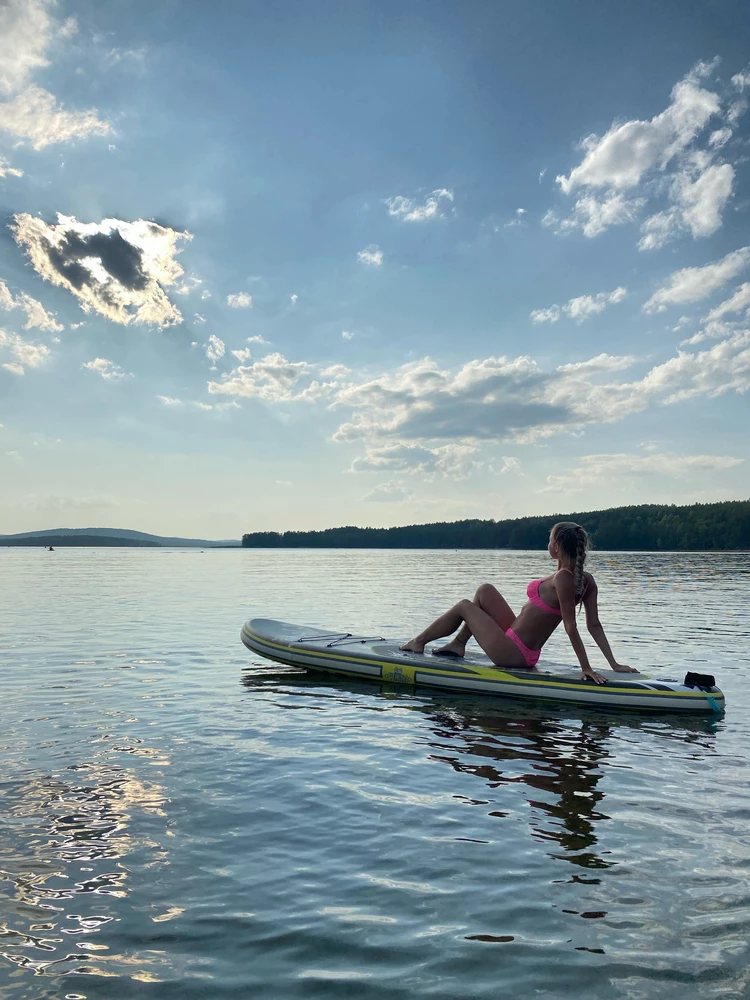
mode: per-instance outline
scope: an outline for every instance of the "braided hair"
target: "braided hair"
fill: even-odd
[[[553,526],[551,533],[551,540],[559,545],[561,550],[569,561],[573,563],[574,591],[576,604],[581,601],[584,593],[584,565],[589,545],[589,536],[582,526],[573,522],[559,522]]]

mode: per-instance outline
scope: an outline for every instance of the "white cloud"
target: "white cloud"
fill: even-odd
[[[48,313],[39,301],[23,292],[14,297],[3,280],[0,278],[0,309],[7,310],[21,309],[26,315],[25,329],[39,328],[44,331],[53,332],[61,332],[65,327],[58,323],[53,314]]]
[[[585,295],[572,298],[560,308],[557,304],[545,309],[533,310],[530,315],[532,320],[536,324],[545,322],[556,323],[563,314],[580,323],[604,311],[607,306],[621,302],[627,294],[626,288],[620,286],[611,292],[602,292],[595,295]]]
[[[351,472],[399,472],[409,474],[418,474],[430,480],[436,474],[457,479],[464,479],[475,469],[480,467],[483,463],[477,460],[478,450],[476,445],[465,443],[451,443],[440,446],[430,446],[426,444],[416,444],[405,441],[397,441],[383,445],[366,444],[364,454],[353,461]]]
[[[589,375],[620,371],[633,366],[637,359],[633,356],[614,356],[602,353],[592,358],[584,361],[567,363],[559,366],[556,371],[560,373],[575,373],[580,374],[584,373]]]
[[[290,362],[281,353],[275,352],[250,363],[243,364],[223,375],[221,381],[209,381],[208,393],[261,399],[271,403],[300,401],[309,402],[330,398],[346,384],[345,380],[350,373],[350,369],[340,364],[322,366],[304,361]]]
[[[352,419],[342,424],[333,437],[339,441],[366,441],[387,443],[389,439],[408,443],[445,442],[474,445],[479,441],[519,439],[544,427],[547,434],[559,429],[575,418],[568,404],[561,406],[544,398],[544,385],[548,379],[532,359],[525,357],[511,359],[500,357],[468,362],[454,375],[441,369],[430,359],[409,363],[392,372],[361,383],[344,386],[336,395],[334,405],[353,411]]]
[[[386,502],[390,503],[399,502],[403,502],[411,499],[411,494],[407,488],[393,480],[376,485],[369,493],[362,497],[362,502]]]
[[[33,344],[24,340],[19,334],[9,333],[0,328],[0,347],[7,348],[15,359],[14,362],[4,364],[3,367],[15,374],[23,374],[26,368],[36,368],[45,362],[51,353],[49,348],[42,344]]]
[[[39,301],[22,292],[16,299],[16,306],[26,313],[25,329],[37,328],[49,332],[61,332],[65,327],[56,321],[53,314],[48,313]]]
[[[355,334],[351,331],[343,330],[341,333],[342,338],[346,340],[350,340],[354,338]]]
[[[735,175],[734,168],[728,163],[708,165],[695,180],[682,179],[680,185],[679,202],[682,208],[682,219],[690,230],[694,238],[709,236],[719,229],[722,221],[721,214],[731,194]]]
[[[468,362],[454,375],[427,359],[404,366],[394,372],[342,387],[333,398],[333,406],[349,409],[353,415],[334,433],[334,440],[345,442],[363,441],[371,449],[398,442],[429,448],[444,441],[474,444],[480,441],[531,441],[565,431],[576,431],[590,424],[612,423],[653,406],[668,405],[696,396],[715,396],[729,391],[744,392],[750,389],[750,331],[742,331],[700,353],[679,352],[676,356],[656,366],[640,379],[623,382],[612,375],[632,363],[633,359],[602,356],[544,372],[531,358],[490,358]]]
[[[419,204],[416,199],[411,199],[401,196],[386,199],[384,203],[388,206],[389,215],[398,217],[408,222],[421,222],[445,217],[443,211],[444,203],[453,203],[455,194],[450,190],[443,188],[434,191],[427,195],[423,203]]]
[[[116,380],[124,378],[127,373],[118,365],[112,361],[104,358],[97,358],[83,364],[82,368],[88,370],[100,375],[104,380]]]
[[[157,399],[164,405],[168,407],[174,407],[182,405],[182,400],[178,398],[161,395],[157,395]]]
[[[512,456],[502,456],[503,465],[500,469],[500,474],[504,474],[512,472],[516,472],[520,470],[521,466],[520,460],[516,457]]]
[[[545,486],[534,491],[536,493],[562,493],[581,492],[585,489],[604,484],[614,484],[621,488],[629,482],[649,477],[662,476],[672,478],[687,478],[696,474],[700,477],[734,467],[742,463],[743,459],[730,456],[716,455],[687,455],[661,454],[652,452],[646,455],[627,453],[586,455],[566,474],[547,476]]]
[[[252,297],[250,294],[244,291],[240,291],[240,292],[227,295],[227,304],[232,308],[240,309],[241,308],[251,308],[253,303]]]
[[[0,178],[3,178],[7,176],[22,177],[23,175],[23,171],[19,169],[12,167],[8,160],[4,156],[0,155]]]
[[[734,131],[728,127],[724,127],[713,131],[709,137],[708,144],[711,148],[718,149],[724,146],[729,141]]]
[[[352,472],[385,472],[389,471],[411,473],[429,473],[434,472],[437,460],[433,449],[404,442],[396,442],[382,446],[368,447],[364,455],[355,459],[352,465]]]
[[[571,215],[566,218],[561,218],[551,209],[543,216],[542,225],[560,234],[580,229],[586,237],[593,238],[606,231],[609,227],[633,222],[646,201],[641,198],[628,199],[621,193],[610,193],[602,199],[593,194],[588,194],[578,198]]]
[[[325,368],[321,369],[320,373],[322,377],[337,380],[343,379],[344,378],[351,374],[351,369],[342,364],[333,364]]]
[[[711,323],[718,321],[730,313],[745,312],[750,319],[750,282],[745,282],[734,292],[732,296],[712,309],[704,318],[704,322]]]
[[[384,255],[377,245],[373,244],[357,253],[357,257],[360,262],[369,266],[380,267],[383,262]]]
[[[290,295],[290,299],[293,305],[297,305],[296,304],[298,300],[298,296],[295,292],[295,294]]]
[[[53,94],[36,86],[30,86],[8,102],[0,102],[0,129],[22,140],[29,140],[34,150],[40,150],[50,144],[64,142],[78,138],[86,138],[93,135],[105,135],[112,131],[110,123],[99,119],[96,110],[68,111],[58,104]]]
[[[225,343],[217,336],[211,333],[206,348],[206,357],[211,361],[215,363],[225,355]]]
[[[511,220],[505,223],[505,228],[519,227],[525,225],[523,217],[527,212],[526,208],[518,207],[515,212],[515,217]]]
[[[208,391],[212,394],[224,394],[252,398],[258,398],[271,402],[296,400],[316,397],[313,387],[319,385],[314,381],[304,389],[297,389],[297,383],[312,376],[315,370],[314,366],[305,361],[291,362],[277,351],[248,365],[240,366],[225,375],[221,382],[212,381],[208,383]]]
[[[729,253],[720,260],[701,267],[691,267],[680,269],[671,275],[667,284],[655,292],[643,306],[643,310],[648,313],[664,312],[668,306],[695,302],[702,300],[733,279],[750,264],[750,245]]]
[[[104,56],[106,62],[112,65],[124,63],[142,70],[148,50],[144,47],[136,49],[125,49],[113,47]]]
[[[598,236],[611,226],[635,221],[649,201],[656,198],[663,204],[643,222],[639,250],[655,250],[678,235],[687,234],[696,239],[712,235],[722,225],[722,215],[734,188],[735,168],[717,157],[732,136],[732,125],[746,108],[736,100],[727,108],[730,97],[725,84],[706,85],[707,79],[715,74],[717,59],[699,63],[672,89],[671,102],[665,110],[648,120],[616,121],[603,137],[592,135],[583,141],[584,158],[569,174],[556,177],[561,192],[568,195],[579,193],[573,210],[566,218],[551,209],[541,221],[558,233],[579,229],[588,237]],[[637,197],[625,197],[636,188],[641,188]],[[705,130],[712,120],[716,126],[705,136]]]
[[[469,361],[453,373],[427,357],[375,376],[354,374],[334,366],[325,368],[307,361],[290,361],[278,352],[237,368],[207,385],[209,393],[260,399],[272,404],[301,401],[322,404],[330,411],[345,414],[332,440],[362,448],[352,467],[353,472],[418,473],[462,478],[483,464],[482,448],[504,442],[530,443],[561,433],[578,433],[588,426],[619,422],[633,414],[695,398],[750,391],[750,329],[734,331],[705,351],[680,351],[640,376],[627,379],[620,373],[636,364],[636,358],[603,354],[544,371],[531,357],[493,357]]]
[[[190,233],[177,231],[148,220],[125,221],[107,218],[98,223],[83,223],[70,216],[58,215],[57,225],[49,225],[39,218],[26,214],[15,215],[11,228],[17,243],[24,248],[35,270],[47,280],[70,291],[86,312],[94,311],[119,324],[141,323],[162,327],[181,322],[183,316],[170,301],[164,289],[177,283],[184,271],[176,259],[178,241],[192,239]]]
[[[735,176],[734,167],[727,163],[712,163],[710,155],[696,153],[676,173],[670,188],[671,206],[666,210],[656,213],[645,220],[641,227],[642,237],[638,245],[639,250],[651,250],[660,248],[673,238],[683,232],[690,232],[694,239],[710,236],[721,227],[723,211],[731,195]]]
[[[269,344],[269,341],[268,341],[260,335],[254,335],[247,338],[245,342],[250,343]]]
[[[23,375],[25,371],[22,365],[18,363],[14,362],[9,362],[7,363],[3,363],[1,367],[6,370],[12,374],[19,375]],[[7,453],[10,454],[16,454],[14,453]]]
[[[639,388],[643,397],[655,397],[669,405],[699,396],[715,397],[730,391],[745,393],[750,389],[750,329],[735,333],[706,350],[695,353],[679,351],[677,355],[661,365],[655,367],[647,374]]]
[[[244,349],[232,350],[231,354],[241,362],[245,363],[251,359],[252,354],[250,348],[242,348]]]
[[[52,17],[50,12],[54,6],[54,0],[6,0],[0,7],[0,35],[3,39],[3,44],[0,48],[0,93],[13,93],[22,87],[35,71],[49,65],[47,51],[56,40],[70,37],[75,29],[75,22],[71,19],[61,24]]]
[[[635,120],[613,125],[603,137],[589,135],[582,143],[585,155],[581,163],[567,176],[561,175],[555,179],[566,194],[582,187],[601,187],[624,190],[637,186],[644,175],[653,168],[664,169],[675,156],[689,146],[713,116],[717,115],[721,105],[716,94],[701,87],[698,82],[713,72],[714,64],[698,64],[689,75],[673,87],[670,106],[649,121]]]
[[[54,0],[6,0],[0,7],[0,37],[3,41],[0,47],[0,94],[8,99],[0,101],[0,128],[21,140],[29,140],[36,150],[49,144],[92,135],[103,135],[111,130],[110,124],[100,119],[96,110],[70,111],[59,105],[52,94],[32,83],[34,73],[50,64],[50,52],[59,47],[76,32],[76,23],[71,17],[61,23],[51,15],[55,5]]]
[[[174,293],[185,296],[197,290],[203,282],[202,280],[194,276],[190,276],[181,284],[174,288]]]
[[[563,307],[563,311],[571,318],[580,323],[594,315],[601,313],[608,305],[620,303],[626,295],[626,288],[619,287],[609,293],[599,293],[594,296],[586,295],[573,298]]]
[[[554,323],[559,320],[561,313],[560,306],[554,305],[548,308],[533,310],[530,315],[532,322],[536,324],[545,322]]]
[[[647,218],[641,225],[642,236],[638,244],[638,249],[643,251],[658,249],[662,247],[680,231],[680,213],[673,209],[658,212]]]

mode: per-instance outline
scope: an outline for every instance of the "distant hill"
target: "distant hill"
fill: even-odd
[[[58,528],[4,535],[0,535],[0,546],[87,546],[130,547],[134,546],[157,547],[239,547],[239,540],[210,540],[160,536],[128,529],[110,528]]]
[[[467,520],[385,528],[340,527],[317,531],[257,532],[243,535],[242,546],[248,548],[275,547],[408,548],[424,549],[546,549],[550,528],[556,521],[569,520],[582,524],[589,533],[595,547],[604,550],[644,550],[648,551],[701,550],[750,550],[750,501],[727,502],[684,506],[646,505],[613,508],[600,511],[557,514],[502,520]]]

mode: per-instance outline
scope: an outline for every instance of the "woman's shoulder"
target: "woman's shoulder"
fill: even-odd
[[[569,581],[572,583],[574,580],[574,575],[572,571],[564,567],[551,575],[547,580],[555,583]],[[589,588],[596,588],[596,583],[594,576],[586,570],[583,575],[584,585]]]

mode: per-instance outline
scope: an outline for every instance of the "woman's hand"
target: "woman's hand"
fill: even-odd
[[[634,673],[640,673],[637,669],[627,665],[616,663],[612,663],[612,669],[617,672]]]
[[[597,684],[606,684],[606,678],[592,670],[582,669],[581,680],[593,680]]]

